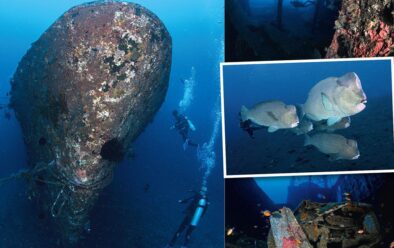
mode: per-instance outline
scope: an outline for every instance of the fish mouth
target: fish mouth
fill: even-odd
[[[296,122],[294,123],[293,123],[289,126],[292,128],[297,127],[299,123],[300,122]]]
[[[367,103],[367,99],[365,98],[361,100],[360,103],[362,104],[366,104]]]
[[[359,101],[361,102],[357,104],[356,109],[357,110],[360,112],[361,111],[365,109],[366,108],[366,104],[364,104],[368,101],[364,100],[363,101]]]

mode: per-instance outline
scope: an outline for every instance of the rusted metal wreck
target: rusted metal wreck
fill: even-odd
[[[39,202],[42,209],[52,216],[65,244],[72,244],[77,242],[85,231],[90,231],[89,212],[94,205],[102,188],[111,182],[114,167],[122,158],[126,149],[138,136],[152,119],[164,100],[168,86],[171,63],[172,44],[170,35],[160,19],[148,10],[136,4],[110,1],[89,3],[72,8],[60,17],[32,46],[20,62],[12,80],[11,102],[22,128],[31,170],[31,197]]]

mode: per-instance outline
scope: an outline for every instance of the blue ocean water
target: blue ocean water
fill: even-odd
[[[297,185],[307,182],[311,181],[315,184],[323,188],[326,187],[326,188],[331,187],[337,182],[339,176],[327,176],[323,177],[319,176],[313,177],[296,177],[262,178],[253,178],[257,184],[270,198],[274,203],[278,205],[287,203],[289,196],[289,188],[292,184]],[[326,185],[324,185],[324,180],[326,180]],[[326,199],[320,199],[322,201]],[[321,197],[324,198],[324,196]]]
[[[302,31],[302,33],[298,33],[298,35],[311,35],[306,25],[309,21],[309,25],[312,22],[315,6],[313,5],[301,8],[296,8],[292,5],[290,0],[283,0],[283,11],[282,15],[283,17],[283,24],[288,32],[298,31]],[[260,24],[272,22],[276,20],[277,14],[277,9],[278,1],[274,0],[249,0],[250,17],[249,19],[251,23],[255,24]]]
[[[234,65],[227,65],[223,67],[226,137],[227,165],[228,173],[235,174],[286,173],[290,172],[367,170],[368,169],[387,169],[394,168],[391,158],[393,158],[393,136],[391,88],[392,81],[391,60],[365,60],[287,63]],[[289,131],[281,130],[274,133],[269,133],[265,130],[257,131],[255,139],[250,139],[246,133],[239,127],[239,112],[242,105],[251,107],[258,102],[272,100],[280,100],[288,104],[303,104],[306,100],[310,89],[319,81],[332,76],[339,77],[348,72],[355,72],[359,77],[368,101],[366,109],[360,113],[351,117],[351,126],[347,129],[336,132],[346,137],[357,140],[361,156],[358,160],[347,161],[341,160],[331,162],[322,154],[315,149],[303,147],[304,141],[303,135],[297,136]],[[382,156],[375,156],[378,150]]]
[[[165,1],[141,0],[136,2],[151,10],[163,21],[172,37],[173,45],[173,56],[170,83],[166,99],[153,121],[138,138],[132,146],[135,155],[133,159],[126,159],[116,168],[113,182],[102,193],[91,215],[91,234],[80,244],[84,247],[164,247],[176,230],[183,217],[183,206],[176,202],[188,196],[187,190],[199,189],[207,168],[205,162],[197,157],[196,150],[189,147],[185,152],[182,147],[183,141],[177,132],[169,129],[173,122],[172,111],[177,108],[184,94],[184,87],[180,80],[191,76],[191,67],[195,68],[195,87],[193,91],[193,100],[184,112],[193,122],[197,129],[192,134],[192,139],[202,145],[214,141],[210,147],[215,154],[215,163],[210,163],[211,169],[208,179],[208,196],[211,203],[206,215],[192,235],[191,247],[222,247],[223,203],[223,186],[221,166],[221,152],[220,132],[214,132],[214,124],[217,117],[219,92],[219,62],[223,60],[223,2],[207,0],[191,1],[173,0]],[[17,0],[12,2],[0,1],[0,104],[7,104],[8,100],[7,93],[10,89],[9,80],[12,76],[19,61],[29,48],[54,21],[71,7],[90,1],[65,0],[57,1],[43,0],[37,1]],[[36,206],[27,199],[26,184],[22,181],[12,181],[0,187],[0,247],[57,247],[58,241],[48,221],[37,218]],[[11,110],[11,119],[4,118],[3,109],[0,113],[0,178],[5,177],[25,167],[27,158],[19,125]]]

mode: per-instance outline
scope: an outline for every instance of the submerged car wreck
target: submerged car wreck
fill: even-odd
[[[33,45],[20,62],[11,82],[11,104],[21,125],[28,154],[31,171],[29,196],[37,201],[44,212],[53,217],[53,222],[57,225],[64,244],[76,244],[85,231],[90,231],[89,212],[94,205],[102,188],[111,183],[114,166],[122,160],[125,150],[138,136],[152,119],[164,100],[168,86],[171,63],[172,42],[169,33],[158,17],[148,10],[136,4],[107,1],[100,1],[74,7],[61,16]]]
[[[306,200],[301,203],[294,213],[289,208],[284,208],[279,211],[274,213],[270,218],[271,226],[271,230],[268,237],[268,247],[272,248],[283,247],[315,247],[319,248],[336,247],[350,248],[351,247],[361,247],[368,248],[377,247],[381,239],[378,220],[371,205],[363,203],[353,202],[349,199],[343,203],[317,203]],[[307,242],[304,238],[307,237]]]

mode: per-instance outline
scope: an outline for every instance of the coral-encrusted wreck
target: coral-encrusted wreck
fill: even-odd
[[[335,22],[335,27],[336,31],[331,44],[327,51],[326,58],[368,57],[383,56],[394,56],[394,2],[391,0],[343,0],[342,6],[338,18]]]
[[[111,181],[113,168],[122,158],[125,150],[152,119],[164,100],[168,86],[171,61],[171,37],[162,22],[150,11],[136,4],[107,1],[90,3],[72,8],[57,20],[32,46],[20,63],[12,80],[12,95],[11,104],[15,111],[22,127],[30,164],[35,172],[31,193],[40,203],[43,209],[50,213],[58,227],[65,243],[76,243],[85,230],[89,230],[89,211],[93,206],[101,189]]]
[[[303,201],[294,213],[289,208],[283,208],[278,212],[274,212],[270,218],[271,228],[267,242],[269,248],[275,248],[279,247],[288,248],[298,248],[315,247],[319,248],[336,247],[348,248],[355,247],[371,248],[376,246],[381,242],[380,226],[373,209],[372,205],[357,202],[353,202],[350,200],[342,203],[319,203],[308,201]]]

